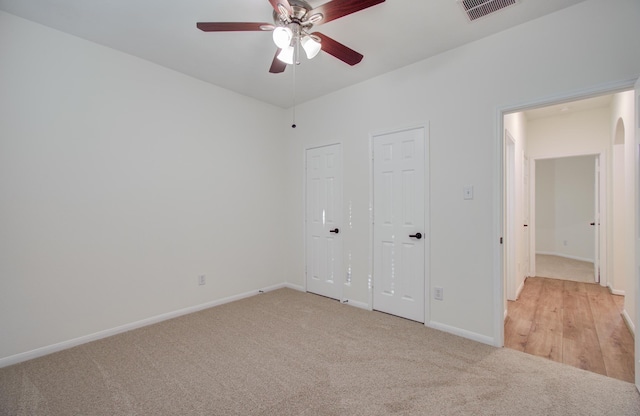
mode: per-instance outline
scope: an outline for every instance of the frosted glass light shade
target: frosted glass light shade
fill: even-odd
[[[288,46],[284,48],[283,48],[277,57],[279,60],[287,64],[293,64],[294,53],[294,49],[292,46]]]
[[[281,49],[285,49],[290,45],[292,37],[292,32],[289,28],[285,27],[278,27],[273,30],[273,40],[277,47]]]
[[[319,52],[321,48],[321,44],[315,40],[310,36],[304,36],[301,42],[303,49],[304,49],[308,59],[314,58]]]

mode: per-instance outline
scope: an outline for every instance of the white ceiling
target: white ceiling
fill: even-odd
[[[195,28],[198,21],[272,22],[272,7],[267,0],[0,0],[0,9],[7,12],[150,61],[202,80],[284,108],[293,104],[293,80],[291,66],[282,74],[268,73],[275,51],[270,32],[245,32],[205,33]],[[323,52],[311,61],[304,59],[296,69],[296,102],[300,103],[413,63],[445,51],[578,3],[585,0],[525,0],[470,23],[456,0],[388,0],[384,3],[313,28],[364,54],[361,64],[351,67]],[[307,0],[315,8],[328,0]]]

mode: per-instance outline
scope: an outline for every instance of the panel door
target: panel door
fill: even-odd
[[[374,212],[373,237],[373,309],[421,322],[425,321],[425,248],[428,237],[425,225],[425,128],[409,130],[374,136],[373,141],[373,208]]]
[[[342,177],[341,146],[337,144],[307,150],[306,155],[306,289],[310,292],[336,299],[341,299],[343,286],[342,267],[342,232],[340,228],[342,223]]]

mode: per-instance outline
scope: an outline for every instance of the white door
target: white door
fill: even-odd
[[[429,237],[425,219],[425,182],[426,165],[425,150],[426,128],[418,128],[373,136],[373,309],[421,322],[425,322],[425,255]]]
[[[340,144],[336,144],[307,150],[306,155],[306,290],[321,295],[340,300],[342,296],[343,282],[341,271],[342,265],[342,200],[342,172],[341,149]]]

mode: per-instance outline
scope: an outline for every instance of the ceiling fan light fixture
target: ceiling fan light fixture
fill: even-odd
[[[277,47],[284,50],[285,48],[289,47],[292,39],[293,33],[288,27],[284,27],[280,26],[273,30],[273,40]]]
[[[305,52],[308,59],[312,59],[318,54],[321,49],[321,44],[311,36],[306,35],[301,39],[301,44]]]
[[[287,64],[291,65],[293,64],[294,56],[294,47],[292,46],[287,46],[284,48],[282,48],[281,52],[277,55],[277,59]]]

